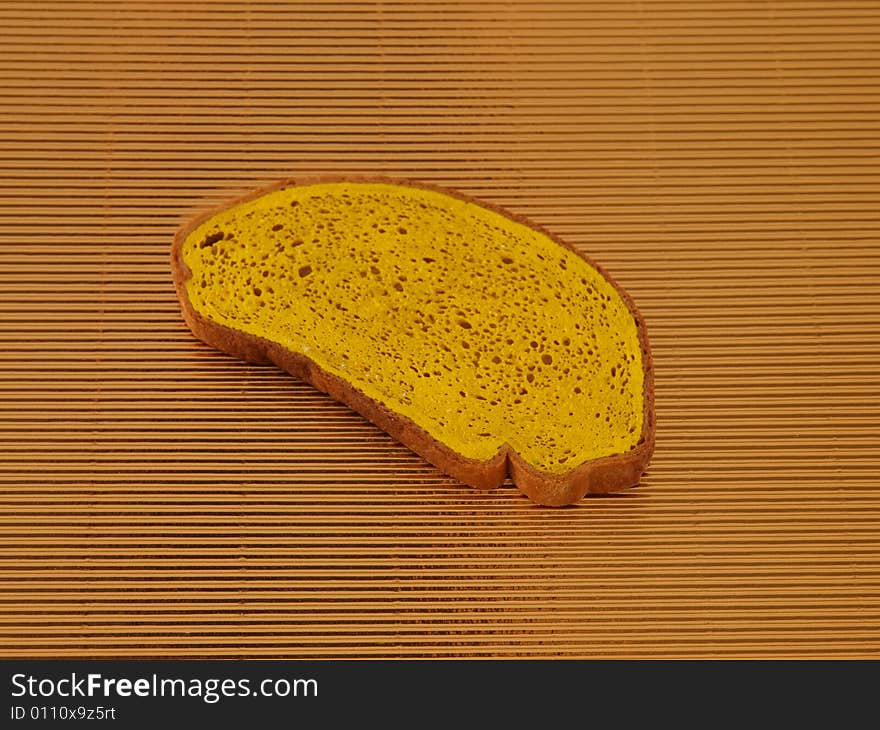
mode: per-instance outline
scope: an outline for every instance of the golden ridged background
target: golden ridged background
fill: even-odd
[[[880,3],[866,2],[699,2],[426,3],[1,2],[0,16],[0,652],[5,657],[477,657],[879,657],[880,634]],[[512,487],[482,495],[444,476],[355,414],[281,372],[237,363],[194,340],[181,319],[168,267],[171,238],[183,219],[276,178],[318,173],[385,174],[450,186],[526,215],[595,257],[630,291],[648,321],[656,363],[659,432],[655,457],[639,489],[557,510],[534,507]]]

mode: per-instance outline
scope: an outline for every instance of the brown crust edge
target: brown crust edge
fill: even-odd
[[[637,485],[653,453],[655,443],[656,421],[654,402],[654,367],[644,319],[628,293],[597,263],[542,227],[501,207],[443,187],[378,176],[317,176],[299,179],[285,179],[263,187],[192,218],[179,227],[172,244],[171,261],[174,282],[184,319],[195,336],[216,349],[252,363],[274,364],[347,405],[442,471],[477,489],[492,489],[501,486],[509,474],[516,486],[532,500],[540,505],[557,506],[574,504],[587,494],[607,494]],[[435,191],[487,208],[542,233],[559,245],[575,253],[600,272],[622,297],[637,324],[644,370],[644,415],[642,436],[636,446],[625,454],[613,455],[585,462],[567,473],[555,474],[537,470],[506,444],[487,462],[467,458],[438,441],[411,420],[394,412],[338,377],[324,370],[310,359],[263,338],[212,322],[195,311],[188,299],[185,286],[192,273],[182,259],[182,245],[190,232],[219,212],[277,190],[326,182],[387,183]]]

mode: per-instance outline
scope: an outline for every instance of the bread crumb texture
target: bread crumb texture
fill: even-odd
[[[616,289],[587,261],[541,232],[476,203],[431,190],[395,184],[338,182],[284,188],[221,211],[194,229],[183,242],[182,257],[192,274],[185,287],[195,311],[219,324],[270,340],[306,357],[396,413],[406,416],[433,437],[467,458],[486,461],[506,443],[537,469],[562,474],[589,460],[630,451],[641,439],[644,413],[642,352],[635,318]]]

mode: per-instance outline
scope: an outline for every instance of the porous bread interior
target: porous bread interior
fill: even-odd
[[[185,286],[192,308],[211,321],[267,339],[306,357],[396,413],[407,417],[436,439],[470,460],[487,461],[506,443],[537,469],[562,474],[590,460],[630,451],[641,438],[644,414],[642,353],[636,322],[619,292],[587,261],[541,232],[486,207],[436,191],[395,184],[336,182],[283,188],[223,210],[194,228],[182,244],[182,259],[193,274]]]

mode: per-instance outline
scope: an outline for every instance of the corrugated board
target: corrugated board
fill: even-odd
[[[880,244],[880,5],[875,2],[299,3],[0,2],[0,605],[0,654],[5,657],[476,657],[877,657],[880,652]],[[593,256],[632,294],[647,320],[655,357],[659,430],[655,457],[639,489],[557,510],[534,507],[512,487],[482,495],[446,477],[356,415],[281,372],[241,364],[198,343],[182,323],[167,260],[173,232],[184,218],[274,179],[312,173],[385,174],[450,186],[524,214]]]

